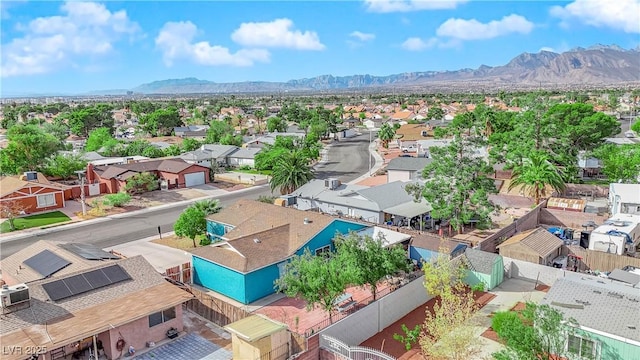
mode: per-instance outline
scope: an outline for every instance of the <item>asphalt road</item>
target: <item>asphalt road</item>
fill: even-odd
[[[169,208],[159,209],[120,218],[111,218],[101,222],[75,226],[71,228],[66,227],[54,228],[49,234],[35,235],[14,240],[6,241],[0,244],[0,259],[10,255],[40,240],[91,243],[102,249],[151,236],[158,235],[158,225],[163,233],[172,231],[174,222],[180,214],[189,204],[185,204]],[[339,178],[342,182],[347,182],[357,178],[367,172],[369,165],[366,160],[370,155],[368,151],[369,139],[368,134],[334,143],[328,150],[328,161],[323,163],[316,167],[316,178],[323,179],[331,177]],[[229,205],[241,198],[257,199],[260,195],[271,195],[268,185],[263,185],[240,192],[236,192],[223,195],[218,198],[223,206]]]

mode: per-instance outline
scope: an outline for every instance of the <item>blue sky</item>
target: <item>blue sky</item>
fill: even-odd
[[[127,89],[152,81],[173,78],[195,77],[217,82],[254,81],[283,81],[326,74],[339,75],[365,74],[384,75],[413,71],[446,70],[502,65],[521,52],[537,52],[544,49],[560,52],[579,46],[586,47],[597,43],[618,45],[629,49],[640,45],[640,0],[510,1],[353,0],[349,1],[212,1],[177,2],[163,1],[90,2],[7,1],[1,3],[1,93],[6,95],[25,93],[80,93],[93,90]]]

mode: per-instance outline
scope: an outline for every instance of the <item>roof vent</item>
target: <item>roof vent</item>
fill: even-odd
[[[304,224],[309,224],[311,222],[310,219],[305,217],[304,220]]]
[[[261,243],[261,240],[256,238],[253,239],[254,243]]]
[[[634,325],[627,325],[628,328],[631,329],[635,330],[636,328],[636,326]]]

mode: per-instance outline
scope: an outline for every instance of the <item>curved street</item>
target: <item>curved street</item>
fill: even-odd
[[[16,239],[6,239],[0,243],[0,260],[40,240],[48,240],[66,242],[77,242],[90,243],[100,248],[107,248],[135,240],[158,235],[158,225],[163,233],[172,231],[175,220],[189,204],[182,204],[171,207],[156,209],[151,208],[143,213],[124,214],[117,217],[102,218],[98,221],[93,221],[55,228],[42,232]],[[367,160],[371,156],[368,151],[369,141],[369,135],[368,134],[336,142],[328,147],[326,162],[322,162],[316,165],[315,173],[317,178],[322,179],[333,177],[345,182],[351,181],[366,173],[369,167]],[[230,204],[241,198],[251,198],[256,199],[262,195],[271,195],[268,184],[251,188],[238,192],[233,192],[217,197],[223,206]]]

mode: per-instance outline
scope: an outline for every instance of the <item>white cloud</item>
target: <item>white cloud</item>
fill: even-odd
[[[234,53],[227,48],[216,45],[211,45],[208,41],[193,42],[198,32],[196,25],[189,21],[184,22],[167,22],[163,26],[155,40],[156,47],[162,51],[164,63],[168,66],[172,66],[174,61],[180,59],[187,59],[201,65],[212,66],[230,65],[233,66],[251,66],[256,62],[269,62],[270,58],[270,54],[267,50],[261,49],[241,49]]]
[[[237,43],[245,46],[256,47],[281,48],[288,48],[302,50],[324,50],[325,46],[320,41],[316,32],[310,31],[303,32],[298,30],[293,30],[294,24],[290,19],[282,18],[267,22],[256,22],[242,23],[239,28],[234,31],[231,36],[232,40]]]
[[[364,42],[374,40],[376,36],[372,33],[364,33],[359,31],[355,31],[350,34],[349,35],[349,36],[357,39],[360,41]]]
[[[480,40],[489,39],[513,33],[527,34],[532,31],[534,24],[522,16],[513,14],[501,18],[501,20],[494,20],[487,23],[482,23],[474,19],[467,20],[463,19],[451,18],[446,21],[436,30],[436,35],[444,37],[448,37],[461,40]]]
[[[589,25],[597,27],[607,27],[629,33],[640,33],[640,0],[624,0],[606,1],[584,0],[577,0],[565,6],[553,6],[550,11],[551,15],[561,18],[563,20],[562,25],[566,26],[569,19],[576,19]]]
[[[91,2],[67,2],[60,7],[63,15],[37,18],[25,25],[21,24],[16,28],[25,33],[23,37],[15,38],[8,43],[2,45],[1,77],[6,77],[47,73],[64,66],[79,66],[74,62],[83,61],[89,58],[105,55],[113,51],[113,44],[124,36],[132,37],[142,32],[137,23],[131,21],[124,10],[113,12],[107,9],[105,5]]]
[[[465,3],[469,0],[363,0],[368,11],[380,13],[403,12],[407,12],[427,10],[455,9],[460,4]]]
[[[436,38],[431,38],[425,41],[418,37],[411,37],[404,41],[401,45],[402,48],[409,51],[422,51],[433,47],[437,45],[438,41]]]

